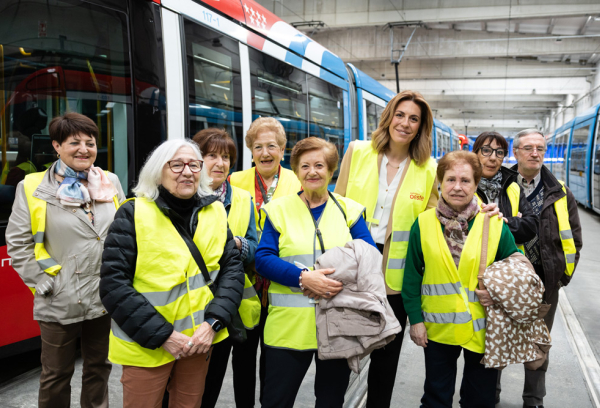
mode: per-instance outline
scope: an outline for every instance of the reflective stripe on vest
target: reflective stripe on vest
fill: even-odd
[[[230,184],[249,192],[254,200],[255,219],[257,228],[257,233],[260,233],[264,224],[264,220],[259,219],[261,218],[256,206],[256,196],[255,183],[256,171],[254,166],[252,168],[231,174],[230,179]],[[297,177],[292,171],[280,166],[280,177],[275,191],[273,195],[272,200],[299,192],[301,189],[301,185]]]
[[[559,180],[563,191],[566,195],[554,203],[554,206],[557,217],[560,236],[566,264],[565,273],[567,276],[571,276],[574,271],[576,255],[576,249],[570,224],[569,219],[569,214],[566,188],[563,182]]]
[[[145,297],[167,322],[173,324],[174,330],[190,336],[204,320],[204,311],[213,296],[187,246],[169,219],[158,207],[155,203],[144,198],[136,198],[134,214],[136,242],[138,250],[133,285],[134,289]],[[215,202],[201,209],[198,213],[198,227],[193,238],[203,257],[211,278],[216,279],[219,272],[219,261],[223,253],[227,237],[227,225],[225,209],[220,202]],[[157,367],[173,361],[174,357],[162,347],[153,350],[142,347],[126,335],[116,322],[113,322],[109,343],[109,359],[114,363],[142,367]],[[226,328],[215,335],[213,343],[217,343],[228,336]]]
[[[269,288],[269,311],[264,330],[264,342],[268,346],[298,350],[306,350],[317,349],[316,326],[314,304],[309,303],[309,299],[296,287],[290,287],[271,281]],[[311,270],[321,251],[316,249],[319,245],[312,218],[306,205],[298,195],[294,194],[272,201],[263,208],[263,212],[279,234],[279,258],[291,263],[300,262]],[[364,207],[350,199],[334,194],[347,217],[347,223],[342,213],[333,201],[329,199],[321,216],[318,221],[319,228],[322,234],[325,249],[341,246],[352,240],[350,229],[363,213]]]
[[[459,267],[457,268],[451,255],[439,222],[435,214],[435,208],[422,213],[418,218],[425,268],[421,290],[422,313],[429,339],[443,344],[458,345],[478,353],[483,353],[485,348],[485,311],[475,293],[478,283],[477,279],[481,247],[484,214],[478,214],[468,235],[461,255]],[[490,220],[490,226],[486,264],[489,266],[494,261],[502,232],[503,222],[496,217]]]
[[[34,243],[34,255],[39,266],[42,270],[50,275],[55,276],[62,267],[50,255],[47,251],[44,244],[46,220],[47,202],[37,197],[36,190],[43,180],[47,171],[29,174],[24,178],[24,190],[30,214],[31,226]],[[117,196],[112,198],[117,210],[119,205]],[[31,292],[35,294],[35,289],[30,287]]]
[[[231,186],[232,191],[231,202],[227,219],[230,229],[234,236],[245,237],[251,217],[251,214],[253,210],[252,206],[251,195],[246,191],[235,186]],[[240,306],[238,310],[242,321],[244,325],[247,329],[252,329],[258,325],[260,320],[261,306],[260,300],[249,278],[247,273],[245,273],[244,294]]]
[[[429,159],[423,166],[417,166],[414,160],[410,161],[407,172],[397,193],[392,215],[392,230],[385,275],[386,284],[395,291],[401,292],[410,230],[418,215],[426,209],[436,177],[437,165],[433,159]],[[346,196],[364,205],[367,213],[367,222],[378,224],[381,221],[373,218],[379,190],[379,184],[378,153],[374,150],[370,141],[355,141],[353,149]]]

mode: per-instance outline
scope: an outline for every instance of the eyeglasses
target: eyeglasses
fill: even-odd
[[[494,149],[488,146],[484,146],[479,149],[479,150],[484,157],[488,157],[492,155],[493,152],[495,152],[497,158],[504,158],[506,155],[506,150],[498,148],[499,149]]]
[[[529,145],[524,147],[514,148],[517,149],[522,150],[528,154],[532,154],[534,150],[538,152],[536,153],[542,154],[546,151],[546,147],[530,146]]]
[[[178,160],[173,160],[167,162],[171,170],[175,173],[183,173],[186,164],[192,173],[197,173],[201,171],[203,167],[203,160],[193,160],[189,162],[185,162]]]

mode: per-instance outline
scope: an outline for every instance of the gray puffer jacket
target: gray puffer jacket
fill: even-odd
[[[323,360],[347,358],[349,367],[358,374],[360,359],[391,342],[402,329],[387,300],[385,281],[381,270],[382,256],[377,249],[360,239],[347,243],[344,248],[336,247],[329,250],[317,259],[314,269],[335,268],[335,272],[327,277],[343,283],[343,290],[331,299],[321,299],[316,308],[316,318],[318,349],[318,357]]]
[[[54,175],[55,162],[49,169],[34,193],[39,198],[47,202],[46,222],[44,240],[45,248],[50,255],[62,268],[55,277],[53,293],[45,297],[37,293],[34,297],[33,319],[38,321],[57,322],[64,325],[100,317],[107,313],[99,298],[100,271],[104,241],[116,212],[115,204],[111,202],[94,202],[93,206],[95,225],[93,225],[81,207],[67,206],[60,203],[56,196],[59,184]],[[28,287],[33,287],[49,277],[37,264],[34,253],[34,240],[32,232],[30,215],[23,180],[16,187],[16,195],[6,232],[7,251],[12,260],[12,265]],[[119,203],[126,198],[116,174],[108,173],[108,178],[117,190]]]

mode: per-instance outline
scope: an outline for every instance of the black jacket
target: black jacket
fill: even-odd
[[[519,186],[520,190],[519,207],[518,212],[522,213],[522,217],[512,217],[512,207],[507,193],[507,189],[513,182],[517,183],[517,171],[501,166],[500,171],[502,174],[502,188],[499,197],[499,210],[508,221],[508,226],[517,244],[523,244],[534,238],[538,231],[538,227],[539,219],[534,214],[531,206],[524,194],[523,189]],[[488,199],[483,191],[478,186],[477,193],[484,203],[488,204]]]
[[[544,187],[544,199],[540,216],[539,234],[540,252],[545,284],[545,298],[550,298],[553,291],[559,289],[559,281],[561,286],[567,286],[571,279],[565,272],[566,268],[566,263],[559,232],[557,216],[553,204],[565,195],[559,182],[553,174],[543,165],[541,171],[541,181]],[[576,249],[575,269],[578,263],[582,246],[582,233],[577,203],[570,189],[566,186],[566,193],[569,216],[569,221]],[[518,166],[514,166],[515,171]]]
[[[173,332],[173,325],[165,320],[161,314],[149,303],[145,297],[132,287],[138,252],[134,219],[135,201],[130,201],[120,207],[110,228],[104,246],[102,260],[100,288],[100,298],[112,318],[129,337],[143,347],[153,349],[160,348]],[[217,319],[226,326],[237,311],[242,299],[244,283],[244,272],[242,262],[231,232],[228,228],[226,244],[219,262],[220,271],[215,284],[217,288],[214,298],[205,309],[205,319],[211,317]],[[194,211],[189,229],[193,235],[197,227],[197,212],[217,199],[216,195],[199,199]],[[182,222],[182,218],[169,209],[160,197],[155,201],[159,208],[174,222]],[[171,256],[166,251],[164,256]]]

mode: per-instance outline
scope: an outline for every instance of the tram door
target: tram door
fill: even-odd
[[[594,142],[592,154],[592,165],[589,170],[591,177],[592,205],[594,210],[600,214],[600,133],[599,129],[600,125],[600,117],[598,117],[595,129]]]

